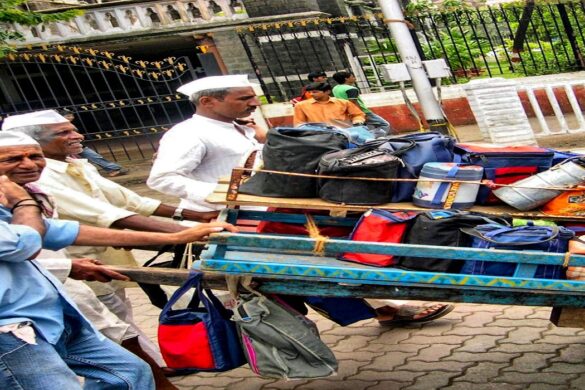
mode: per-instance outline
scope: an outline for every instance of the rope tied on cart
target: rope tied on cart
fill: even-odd
[[[315,240],[315,244],[313,250],[313,254],[317,256],[324,256],[325,252],[325,244],[329,238],[329,237],[321,235],[320,231],[314,220],[312,216],[308,214],[305,214],[307,221],[305,225],[310,237]]]
[[[325,179],[346,180],[377,181],[375,182],[417,182],[422,180],[415,178],[411,179],[405,178],[379,178],[352,176],[339,176],[303,173],[289,172],[272,170],[236,167],[232,170],[232,175],[236,172],[259,172],[278,175]],[[530,189],[538,189],[564,191],[585,190],[585,186],[581,185],[555,186],[531,186],[511,184],[495,183],[490,180],[459,180],[441,179],[425,178],[421,181],[429,182],[448,183],[455,183],[476,184],[489,187],[491,189],[496,189],[502,187],[508,187]]]
[[[562,267],[565,269],[567,269],[569,266],[570,262],[571,252],[569,252],[567,251],[564,256],[564,259]]]

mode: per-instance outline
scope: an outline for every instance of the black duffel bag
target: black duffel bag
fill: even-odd
[[[403,163],[399,156],[416,145],[413,141],[404,141],[404,146],[394,151],[380,148],[385,141],[372,141],[359,148],[332,152],[324,155],[319,163],[318,173],[322,175],[344,177],[389,178],[397,178],[399,169]],[[337,203],[367,205],[373,205],[387,203],[391,201],[394,183],[387,181],[374,181],[319,178],[318,183],[319,197],[324,200]]]
[[[321,156],[328,152],[341,150],[349,147],[349,141],[346,135],[340,132],[328,129],[292,128],[282,128],[269,129],[266,143],[263,149],[263,169],[297,173],[315,174]],[[311,198],[317,197],[317,182],[316,178],[310,178],[258,172],[240,186],[240,193],[272,197]]]
[[[431,211],[418,215],[414,223],[404,237],[403,243],[411,244],[441,246],[446,247],[471,247],[471,237],[459,230],[463,228],[472,228],[482,224],[496,223],[508,225],[508,222],[504,219],[481,214],[455,210],[445,210],[441,211]],[[396,267],[414,270],[453,273],[458,273],[466,261],[436,258],[410,257],[403,256],[397,259]]]

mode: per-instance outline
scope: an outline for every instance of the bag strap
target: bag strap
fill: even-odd
[[[560,230],[558,226],[550,227],[552,232],[551,236],[539,241],[534,242],[501,242],[496,240],[495,236],[512,231],[526,230],[530,230],[531,226],[525,226],[516,228],[508,227],[503,227],[487,233],[485,234],[478,231],[474,228],[461,228],[460,230],[464,233],[481,239],[491,243],[503,245],[508,246],[520,246],[533,245],[548,242],[553,240],[557,238],[559,234]]]
[[[198,283],[196,287],[196,292],[199,299],[203,304],[207,311],[211,316],[218,317],[216,316],[228,317],[228,311],[210,289],[203,289],[202,283]]]
[[[396,155],[394,156],[399,156],[416,147],[416,142],[412,140],[402,139],[397,139],[392,141],[393,142],[397,142],[395,141],[407,143],[408,144],[402,147],[397,150],[391,152],[391,154]]]
[[[436,205],[441,205],[443,196],[451,187],[452,183],[446,182],[441,182],[438,187],[437,191],[434,196],[431,204]],[[455,178],[459,170],[459,166],[455,165],[447,172],[446,178]]]
[[[378,215],[384,218],[386,218],[392,221],[392,223],[402,223],[413,219],[418,216],[418,213],[414,213],[411,215],[398,216],[397,214],[386,210],[380,209],[370,209],[370,213],[367,215],[373,214]],[[363,216],[367,217],[366,212]],[[405,212],[397,212],[400,213],[407,213]],[[358,226],[361,219],[357,224]]]
[[[453,160],[453,156],[445,146],[446,145],[442,142],[434,142],[432,146],[433,151],[435,152],[435,156],[437,157],[437,161],[443,161],[447,162]],[[441,137],[440,140],[443,141],[449,139],[446,137]]]
[[[486,224],[497,224],[505,226],[510,226],[510,223],[504,218],[497,217],[491,216],[488,218],[487,216],[477,213],[473,213],[466,211],[453,209],[448,211],[454,214],[451,218],[460,218],[473,217],[478,218],[486,222]]]
[[[149,267],[155,261],[164,253],[168,252],[173,246],[174,245],[165,245],[161,247],[155,256],[154,256],[148,260],[143,264],[143,267]]]
[[[160,316],[161,318],[167,314],[172,308],[177,301],[188,291],[194,287],[201,284],[201,281],[203,277],[203,273],[194,270],[190,270],[188,279],[182,286],[177,289],[169,299],[167,303],[161,312]],[[199,300],[194,296],[189,305],[190,309],[199,306]]]
[[[297,128],[302,129],[309,127],[320,127],[325,130],[340,130],[336,127],[323,122],[307,122],[309,123],[304,123],[298,126],[297,127]],[[314,130],[316,129],[311,129]]]

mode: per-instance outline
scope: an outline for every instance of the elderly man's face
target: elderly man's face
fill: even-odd
[[[82,142],[84,139],[83,135],[79,134],[75,126],[69,122],[67,123],[63,123],[47,125],[44,126],[45,130],[44,138],[41,143],[43,151],[46,157],[62,160],[67,156],[74,155],[81,153],[83,149]]]
[[[221,100],[216,98],[208,98],[206,102],[208,108],[217,114],[231,121],[240,118],[249,117],[261,103],[251,87],[243,87],[241,88],[232,88],[228,94]]]
[[[42,171],[46,164],[41,148],[35,145],[25,146],[12,146],[0,147],[0,175],[7,175],[10,180],[20,185],[37,181],[40,177]]]

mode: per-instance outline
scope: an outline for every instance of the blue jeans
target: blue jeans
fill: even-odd
[[[79,157],[87,159],[90,162],[96,165],[101,168],[107,172],[111,172],[121,170],[122,168],[121,166],[104,158],[104,157],[92,149],[84,146],[82,153],[79,154]]]
[[[57,344],[52,345],[37,335],[37,345],[28,344],[9,333],[0,333],[0,389],[5,390],[19,389],[34,390],[77,390],[82,388],[76,375],[85,377],[84,389],[119,390],[155,390],[154,380],[149,366],[133,354],[108,339],[100,341],[92,329],[78,325],[65,318],[65,329]]]
[[[365,125],[377,136],[382,136],[390,134],[391,128],[389,122],[388,122],[378,115],[371,112],[366,114],[366,120]],[[384,132],[384,134],[380,133]]]

